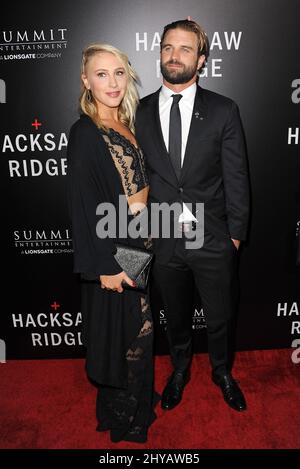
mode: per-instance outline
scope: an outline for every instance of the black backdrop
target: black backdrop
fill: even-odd
[[[91,42],[108,42],[127,52],[141,79],[140,95],[144,96],[160,87],[161,79],[158,72],[159,36],[165,24],[189,15],[204,27],[209,37],[211,49],[207,68],[199,81],[202,86],[233,98],[239,105],[247,137],[252,194],[252,214],[249,240],[241,252],[240,273],[241,289],[237,341],[238,349],[289,347],[293,339],[300,337],[300,295],[299,291],[300,267],[296,267],[295,245],[297,227],[300,223],[300,157],[299,152],[300,44],[298,39],[300,4],[297,0],[187,0],[183,2],[175,0],[119,0],[53,1],[38,3],[31,1],[12,3],[8,14],[1,14],[0,41],[0,131],[2,206],[2,270],[5,280],[2,284],[0,324],[0,339],[6,343],[7,358],[80,357],[84,354],[80,339],[80,308],[78,279],[72,273],[72,235],[67,213],[65,188],[67,134],[71,125],[76,119],[80,80],[79,73],[82,49]],[[153,310],[156,320],[156,353],[166,353],[165,322],[160,299],[154,286]],[[204,314],[196,297],[193,324],[195,332],[195,351],[206,351]]]

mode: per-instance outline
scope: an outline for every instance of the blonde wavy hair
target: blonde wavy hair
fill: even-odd
[[[86,75],[86,66],[90,59],[97,54],[103,52],[108,52],[114,54],[123,64],[128,81],[127,82],[127,88],[123,99],[119,106],[118,113],[119,120],[125,125],[134,133],[135,114],[139,101],[139,97],[136,85],[139,81],[138,77],[131,65],[126,54],[113,46],[108,44],[95,43],[90,45],[85,48],[82,54],[81,75],[81,92],[79,100],[80,108],[83,113],[88,115],[95,123],[99,127],[105,130],[107,130],[99,118],[96,101],[91,92],[85,86],[82,79],[82,74]]]

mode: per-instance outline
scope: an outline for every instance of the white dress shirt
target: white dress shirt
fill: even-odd
[[[196,83],[194,83],[179,93],[182,97],[179,102],[179,107],[181,115],[182,133],[181,163],[181,168],[183,164],[192,116],[196,91]],[[162,131],[165,144],[167,151],[169,150],[169,128],[170,112],[173,101],[172,95],[176,93],[164,85],[163,84],[159,96],[159,112]],[[183,211],[179,218],[179,222],[197,221],[191,212],[183,202]]]

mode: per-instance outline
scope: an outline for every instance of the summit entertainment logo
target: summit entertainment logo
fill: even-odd
[[[68,254],[73,252],[72,245],[72,239],[70,236],[69,229],[51,229],[35,229],[15,230],[13,233],[14,247],[18,250],[20,254],[31,255],[58,254]]]
[[[0,60],[26,60],[52,58],[60,58],[62,54],[61,51],[67,49],[67,41],[66,36],[67,32],[67,28],[52,28],[54,29],[26,30],[6,30],[0,32]]]
[[[199,330],[207,327],[204,313],[203,308],[199,309],[196,307],[193,314],[192,321],[192,329],[195,330]],[[166,315],[164,309],[159,310],[159,320],[160,324],[163,328],[165,331],[167,328],[167,320]]]

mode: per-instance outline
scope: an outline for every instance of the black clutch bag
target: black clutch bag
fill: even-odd
[[[130,287],[126,282],[122,283],[123,288],[128,289],[138,290],[143,292],[147,292],[147,287],[153,254],[145,249],[124,245],[119,243],[115,243],[117,250],[116,254],[114,256],[116,260],[121,267],[130,278],[136,283],[136,287]]]

